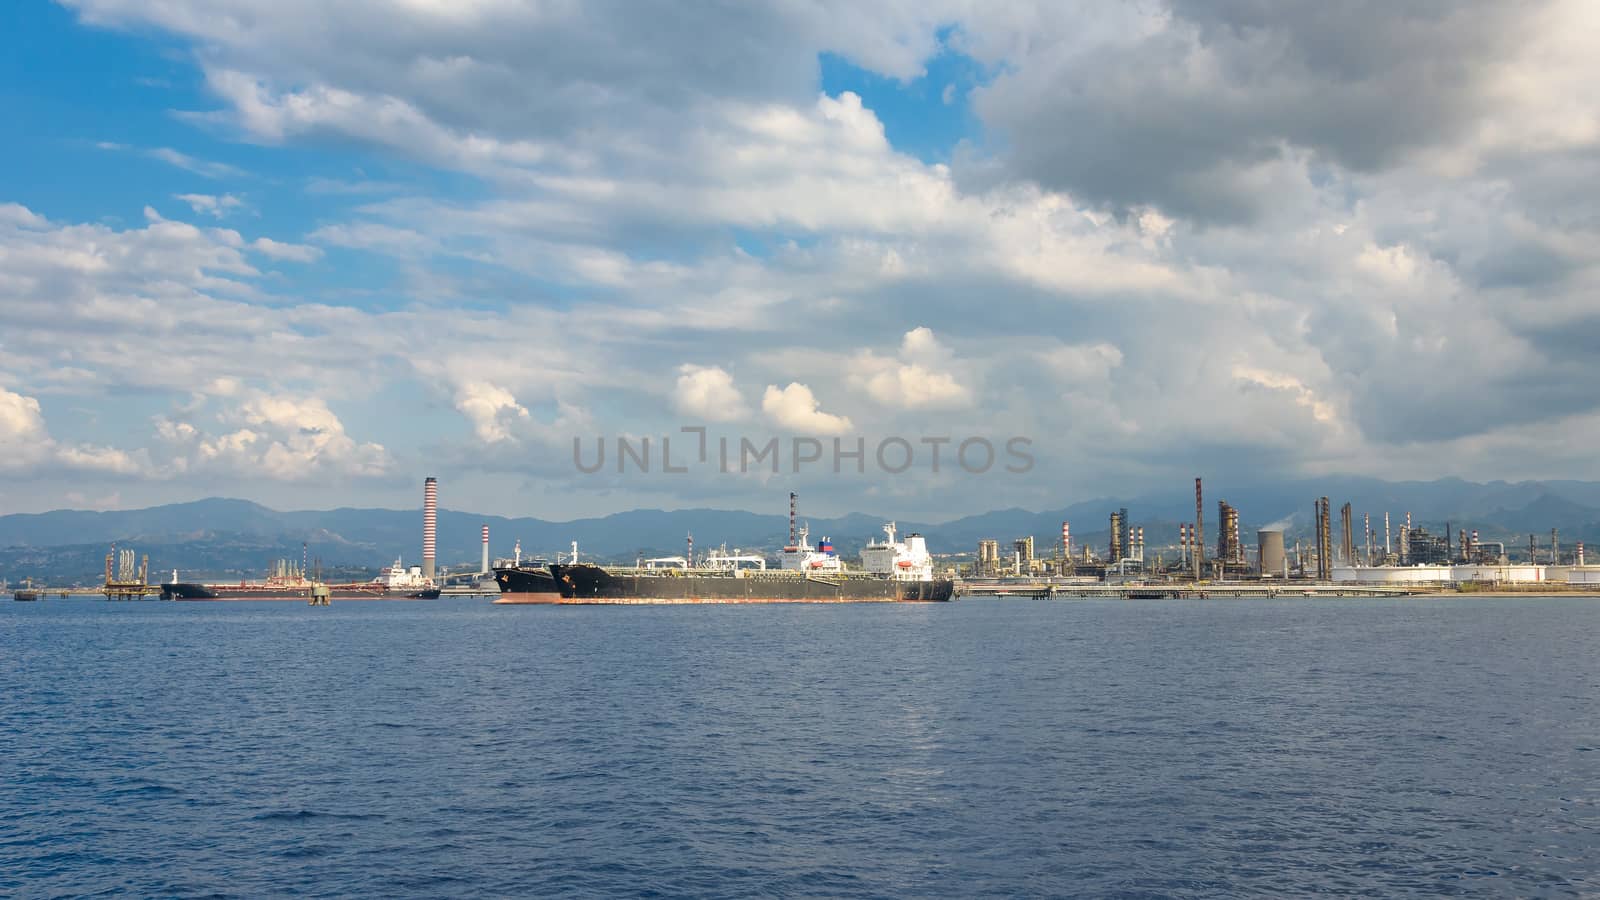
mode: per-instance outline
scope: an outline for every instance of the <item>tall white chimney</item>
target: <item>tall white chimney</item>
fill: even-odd
[[[430,476],[425,479],[425,490],[423,520],[422,565],[424,578],[430,581],[434,578],[436,566],[437,498],[437,478]]]

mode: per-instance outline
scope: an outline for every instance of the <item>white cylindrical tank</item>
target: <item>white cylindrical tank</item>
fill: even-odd
[[[1445,584],[1451,581],[1452,569],[1448,566],[1334,566],[1331,571],[1332,581],[1339,583],[1382,584],[1395,585],[1418,584]]]
[[[1573,566],[1567,567],[1567,582],[1571,584],[1600,585],[1600,566]]]
[[[1451,580],[1455,582],[1504,583],[1538,583],[1546,581],[1546,567],[1531,565],[1462,565],[1453,567]]]

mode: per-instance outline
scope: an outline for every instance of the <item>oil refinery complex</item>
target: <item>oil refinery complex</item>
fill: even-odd
[[[1360,512],[1343,503],[1335,529],[1333,504],[1326,496],[1314,499],[1310,540],[1293,539],[1277,524],[1256,529],[1253,543],[1242,534],[1240,510],[1225,500],[1217,501],[1209,541],[1202,479],[1194,479],[1194,520],[1162,525],[1177,532],[1147,545],[1147,529],[1125,507],[1110,511],[1102,545],[1074,544],[1070,522],[1063,521],[1053,548],[1037,554],[1034,535],[1015,538],[1005,548],[997,539],[978,540],[975,557],[961,553],[932,554],[923,537],[914,533],[897,542],[893,524],[886,525],[887,542],[869,542],[849,566],[826,537],[813,550],[807,529],[797,527],[795,494],[789,493],[789,539],[770,574],[765,553],[728,557],[725,550],[696,558],[691,534],[683,557],[642,560],[634,567],[580,563],[574,542],[571,559],[555,566],[540,558],[524,562],[520,539],[511,558],[491,560],[489,526],[481,526],[481,561],[450,574],[437,564],[438,482],[430,476],[424,480],[420,565],[406,566],[399,557],[369,581],[325,581],[302,544],[302,560],[275,560],[260,579],[188,580],[170,568],[170,577],[151,583],[151,560],[115,545],[106,557],[103,587],[92,591],[110,600],[303,600],[323,606],[331,599],[431,599],[446,595],[497,595],[501,602],[571,602],[580,599],[632,600],[648,586],[667,600],[687,591],[699,603],[727,594],[742,602],[884,599],[947,599],[953,595],[1166,597],[1411,594],[1484,590],[1500,592],[1600,591],[1600,565],[1587,565],[1582,541],[1564,550],[1557,529],[1514,542],[1480,539],[1478,530],[1445,523],[1441,534],[1413,524],[1410,512]],[[603,573],[609,580],[584,594],[573,579]],[[28,582],[15,599],[39,599],[47,593]],[[791,569],[804,575],[803,591],[780,576]],[[896,584],[866,584],[870,581],[917,582],[915,590]],[[564,582],[551,575],[557,567],[569,576]],[[739,585],[719,581],[732,573]]]
[[[1313,500],[1314,535],[1308,545],[1298,540],[1289,545],[1284,528],[1270,526],[1257,530],[1252,548],[1241,535],[1239,510],[1223,499],[1216,504],[1215,542],[1208,542],[1202,479],[1196,477],[1194,520],[1177,524],[1176,540],[1149,553],[1144,526],[1134,524],[1126,507],[1110,512],[1107,539],[1102,548],[1073,544],[1070,522],[1062,522],[1059,540],[1047,556],[1036,555],[1033,535],[1014,539],[1004,553],[998,539],[979,540],[974,561],[959,567],[963,592],[1042,595],[1191,596],[1206,594],[1358,593],[1422,593],[1446,590],[1600,590],[1600,565],[1587,565],[1582,541],[1564,553],[1556,528],[1551,530],[1545,543],[1531,533],[1525,546],[1508,547],[1505,541],[1481,541],[1477,530],[1446,525],[1442,535],[1412,525],[1410,512],[1361,513],[1359,522],[1350,503],[1341,505],[1336,536],[1329,497]]]

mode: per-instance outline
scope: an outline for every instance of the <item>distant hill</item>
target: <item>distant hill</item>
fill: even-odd
[[[175,568],[197,575],[242,577],[260,574],[275,557],[299,558],[302,542],[328,565],[370,572],[400,556],[415,564],[420,548],[420,510],[357,509],[278,511],[241,499],[214,498],[144,509],[96,512],[71,510],[0,516],[0,578],[96,578],[112,541],[150,555],[153,572]],[[1327,495],[1337,507],[1351,501],[1360,535],[1362,513],[1370,513],[1381,541],[1382,513],[1389,510],[1395,529],[1410,510],[1414,524],[1441,530],[1445,523],[1478,529],[1482,538],[1522,546],[1531,531],[1547,542],[1550,528],[1561,528],[1563,543],[1600,540],[1600,482],[1470,482],[1453,478],[1419,483],[1331,477],[1313,481],[1237,484],[1206,482],[1205,509],[1208,542],[1215,540],[1216,502],[1224,498],[1241,510],[1241,525],[1250,543],[1255,529],[1270,523],[1286,528],[1289,541],[1310,536],[1313,499]],[[685,535],[693,533],[699,551],[720,545],[774,551],[788,538],[785,516],[734,510],[696,509],[669,511],[645,509],[564,522],[440,511],[440,564],[474,567],[479,557],[479,525],[490,525],[494,556],[508,556],[519,538],[527,556],[565,552],[574,540],[586,556],[612,561],[683,552]],[[1109,512],[1127,506],[1132,524],[1144,526],[1151,551],[1176,543],[1177,522],[1193,520],[1192,481],[1162,491],[1126,498],[1099,498],[1039,511],[1014,508],[981,512],[937,524],[900,520],[900,532],[922,531],[935,553],[970,552],[980,538],[1008,542],[1031,534],[1041,556],[1056,545],[1062,520],[1071,521],[1074,543],[1104,546]],[[879,533],[882,515],[854,513],[839,518],[808,517],[813,537],[828,536],[848,555]]]

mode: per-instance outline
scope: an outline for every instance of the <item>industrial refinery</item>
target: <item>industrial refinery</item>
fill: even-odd
[[[1110,591],[1117,595],[1189,596],[1198,593],[1422,593],[1443,590],[1600,590],[1600,565],[1588,566],[1582,541],[1563,549],[1558,528],[1545,537],[1528,533],[1525,545],[1510,546],[1506,540],[1481,540],[1478,529],[1446,521],[1441,534],[1413,524],[1410,511],[1356,511],[1348,501],[1339,507],[1336,539],[1331,500],[1325,496],[1311,500],[1313,533],[1290,541],[1286,526],[1276,523],[1256,529],[1253,545],[1245,540],[1240,509],[1222,498],[1216,501],[1215,542],[1208,542],[1203,479],[1195,478],[1193,521],[1177,522],[1175,532],[1153,549],[1147,544],[1146,526],[1137,522],[1125,506],[1108,512],[1106,539],[1100,547],[1072,542],[1072,523],[1064,521],[1051,553],[1037,555],[1033,536],[1014,538],[1005,554],[998,539],[980,539],[973,563],[960,567],[964,592],[1066,595]]]
[[[1202,478],[1193,481],[1194,509],[1175,522],[1170,502],[1164,515],[1144,517],[1123,504],[1105,511],[1105,517],[1079,529],[1095,539],[1075,541],[1072,521],[1061,521],[1059,536],[1024,535],[977,539],[975,555],[929,545],[930,576],[953,580],[957,595],[1018,594],[1053,596],[1241,596],[1295,594],[1411,594],[1450,591],[1600,591],[1600,565],[1588,565],[1583,542],[1562,543],[1560,529],[1511,536],[1487,522],[1415,521],[1407,509],[1362,509],[1323,495],[1307,499],[1310,520],[1298,515],[1247,528],[1250,511],[1222,497],[1208,502]],[[113,546],[105,561],[103,584],[90,590],[111,600],[161,599],[429,599],[443,595],[497,595],[503,591],[497,571],[549,565],[543,557],[524,559],[520,539],[508,559],[491,557],[489,525],[478,525],[479,560],[445,569],[438,562],[439,482],[431,475],[423,480],[419,564],[407,565],[398,555],[373,578],[358,570],[327,578],[302,544],[300,560],[276,559],[253,577],[185,579],[169,560],[156,566],[130,548]],[[804,529],[797,531],[796,494],[789,494],[789,551],[807,542]],[[825,537],[817,550],[841,570],[845,560]],[[18,599],[60,592],[65,589],[36,590],[30,582]],[[691,534],[685,560],[696,559]]]

